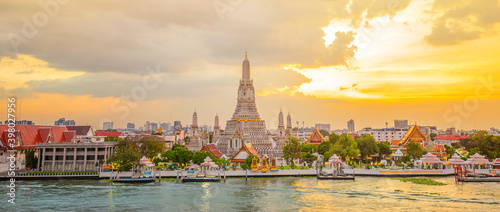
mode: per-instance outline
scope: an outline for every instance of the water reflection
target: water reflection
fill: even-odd
[[[437,182],[447,183],[443,186],[422,185],[385,178],[358,177],[355,182],[351,181],[319,181],[314,178],[286,178],[264,179],[230,179],[225,183],[183,183],[167,182],[136,185],[121,184],[117,183],[113,185],[107,181],[64,180],[46,181],[17,181],[16,206],[1,204],[0,211],[15,210],[21,208],[26,211],[66,210],[64,211],[87,210],[134,211],[242,211],[285,211],[290,210],[308,211],[331,210],[377,211],[382,210],[394,211],[398,210],[409,211],[435,210],[478,211],[500,211],[500,183],[477,183],[455,184],[453,177],[439,178],[434,178]],[[6,186],[1,186],[0,192],[7,193]]]

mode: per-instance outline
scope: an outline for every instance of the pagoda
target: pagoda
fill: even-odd
[[[311,144],[318,145],[327,140],[323,137],[323,136],[319,131],[316,127],[314,131],[308,139],[304,144],[308,144],[307,145]]]
[[[259,154],[264,155],[264,154],[273,155],[276,144],[273,139],[268,136],[266,125],[264,120],[261,119],[256,107],[255,98],[255,90],[253,85],[253,81],[250,77],[250,64],[246,52],[242,67],[242,77],[239,84],[236,109],[231,119],[227,121],[225,130],[221,133],[220,138],[217,144],[218,149],[224,154],[230,157],[234,156],[243,146],[245,144],[251,144]]]

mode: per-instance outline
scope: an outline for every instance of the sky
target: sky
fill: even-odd
[[[357,130],[367,127],[378,128],[393,125],[394,119],[406,119],[412,124],[436,126],[440,128],[479,129],[500,128],[500,0],[311,0],[307,1],[289,0],[222,0],[162,1],[146,0],[141,2],[48,0],[36,1],[16,1],[0,0],[0,103],[0,112],[7,111],[7,97],[16,96],[17,119],[31,120],[38,124],[50,124],[62,117],[75,120],[77,125],[90,123],[96,129],[102,128],[102,122],[113,121],[117,128],[125,127],[128,121],[140,126],[147,122],[171,122],[179,120],[185,125],[191,123],[193,111],[197,111],[199,125],[213,125],[215,114],[219,114],[222,128],[234,112],[242,62],[247,51],[256,92],[257,108],[268,129],[277,128],[279,112],[290,113],[294,126],[313,126],[317,123],[330,123],[332,129],[347,129],[347,121],[353,118]]]

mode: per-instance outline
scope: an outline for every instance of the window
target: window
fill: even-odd
[[[64,157],[62,156],[57,156],[56,155],[55,160],[63,160]]]
[[[45,156],[45,160],[52,160],[53,158],[53,156]]]
[[[66,160],[74,160],[74,156],[72,155],[68,155],[67,157],[66,155]]]
[[[87,160],[95,160],[95,155],[88,155],[87,158]]]
[[[85,159],[83,155],[79,155],[81,156],[77,156],[76,159],[79,160],[84,160]]]

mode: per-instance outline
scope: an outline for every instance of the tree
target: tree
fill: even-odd
[[[478,131],[469,135],[469,137],[464,139],[460,139],[460,145],[464,147],[468,152],[474,151],[480,154],[485,156],[490,159],[494,159],[500,156],[500,140],[496,136],[490,135],[485,131]]]
[[[146,156],[148,158],[152,158],[163,152],[164,144],[164,139],[154,136],[149,135],[145,136],[143,135],[139,135],[137,136],[129,136],[119,142],[119,146],[121,144],[127,144],[129,143],[135,147],[139,149],[139,153],[142,155]]]
[[[383,159],[384,158],[385,158],[391,154],[392,154],[392,151],[390,147],[389,142],[382,142],[377,144],[379,148],[379,153]]]
[[[32,169],[37,168],[38,160],[37,156],[36,158],[35,155],[35,150],[27,150],[25,157],[26,163],[26,168],[28,168]]]
[[[195,152],[192,157],[192,162],[199,165],[199,164],[203,163],[206,158],[207,157],[208,157],[213,161],[215,162],[215,156],[210,153],[206,151],[201,151],[199,152]]]
[[[293,137],[289,137],[286,141],[286,142],[283,148],[283,152],[285,160],[291,164],[292,164],[295,159],[299,158],[301,149],[301,145],[297,138]]]
[[[423,155],[424,151],[420,143],[412,141],[411,142],[407,144],[406,149],[407,147],[407,153],[410,158],[414,160],[418,160]]]
[[[328,141],[327,141],[320,143],[320,145],[318,146],[318,150],[317,150],[319,154],[323,155],[329,150],[332,145],[332,143]]]
[[[357,147],[359,148],[361,155],[362,159],[365,160],[367,156],[375,154],[379,152],[379,148],[376,141],[374,137],[370,135],[369,135],[358,138],[356,141],[357,143]]]
[[[109,159],[108,157],[107,163],[113,163],[118,165],[118,171],[124,171],[132,169],[135,166],[139,164],[141,156],[139,149],[132,144],[130,143],[122,143],[117,146],[113,154]]]
[[[434,140],[434,138],[438,135],[435,133],[430,133],[430,137],[433,142]]]
[[[190,162],[193,157],[193,152],[189,150],[183,148],[177,147],[173,152],[174,156],[172,157],[174,158],[173,162],[179,163],[182,164],[186,164]]]
[[[332,145],[335,144],[339,139],[340,137],[341,136],[334,133],[331,133],[329,136],[329,141]]]
[[[178,147],[184,148],[185,150],[185,146],[181,144],[177,143],[175,143],[174,145],[173,143],[172,150],[177,148]]]
[[[301,152],[307,152],[311,153],[318,152],[318,146],[313,144],[309,144],[307,145],[303,144],[301,147]]]
[[[301,156],[301,160],[305,161],[310,167],[314,161],[317,160],[317,156],[314,155],[308,152],[302,152],[300,158]]]
[[[332,146],[330,150],[330,154],[336,154],[342,157],[344,157],[348,156],[352,158],[356,158],[360,155],[360,151],[357,147],[357,142],[350,136],[344,134],[340,136],[337,142]]]
[[[325,137],[329,136],[330,133],[327,131],[322,129],[318,131],[324,136],[322,137]]]

